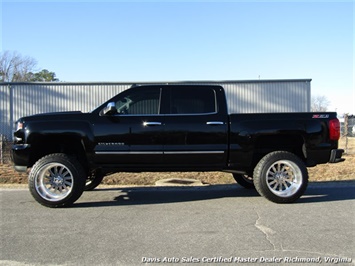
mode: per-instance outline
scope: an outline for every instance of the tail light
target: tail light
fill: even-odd
[[[340,136],[340,124],[339,120],[335,118],[329,121],[329,136],[330,140],[335,140],[335,141],[339,140]]]

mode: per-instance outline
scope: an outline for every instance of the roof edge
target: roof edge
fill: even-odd
[[[244,83],[255,83],[290,82],[310,82],[313,80],[309,78],[307,79],[269,79],[247,80],[203,80],[169,81],[147,81],[115,82],[101,82],[97,81],[93,82],[39,82],[0,82],[0,85],[31,85],[37,84],[38,85],[127,85],[138,84],[136,85],[143,84],[179,84],[184,83],[195,84],[206,83],[213,84]]]

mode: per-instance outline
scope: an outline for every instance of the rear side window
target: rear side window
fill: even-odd
[[[217,111],[216,102],[216,96],[215,92],[213,88],[206,88],[204,87],[200,88],[191,86],[193,87],[182,87],[172,88],[171,92],[170,107],[170,114],[196,114],[213,113]]]

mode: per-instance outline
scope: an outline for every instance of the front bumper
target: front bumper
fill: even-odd
[[[14,167],[16,171],[22,172],[26,172],[27,168],[27,167],[29,164],[29,160],[31,145],[27,144],[23,144],[19,145],[20,144],[14,144],[12,148],[11,156],[14,163]]]
[[[332,151],[331,149],[331,154],[330,156],[329,163],[336,163],[341,162],[345,160],[344,158],[341,158],[343,153],[344,153],[344,150],[342,149],[333,149]]]

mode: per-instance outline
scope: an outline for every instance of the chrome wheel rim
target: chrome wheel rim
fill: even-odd
[[[44,199],[48,201],[59,201],[65,199],[71,192],[73,188],[74,180],[73,176],[71,172],[65,165],[58,163],[49,163],[43,167],[37,176],[35,180],[35,187],[38,194]]]
[[[266,173],[267,185],[271,192],[276,195],[280,197],[289,197],[294,195],[300,188],[302,184],[302,173],[300,169],[296,164],[291,161],[287,160],[281,160],[273,163],[269,168]]]

